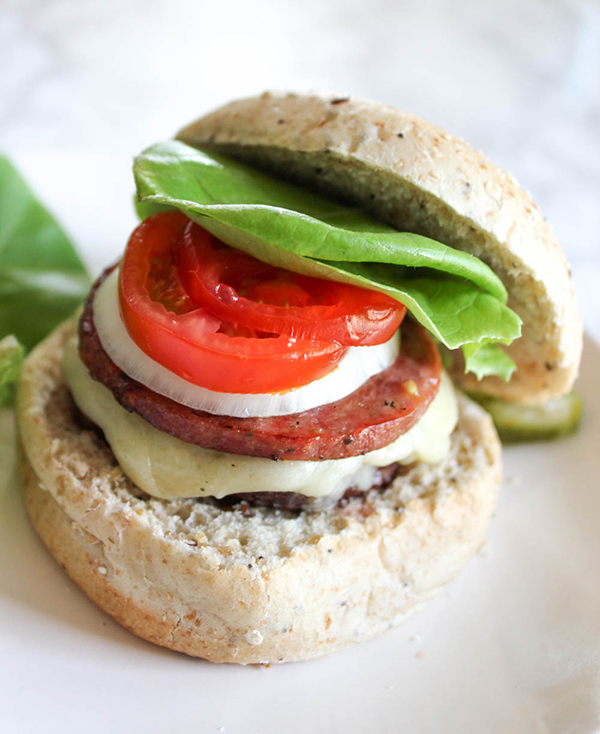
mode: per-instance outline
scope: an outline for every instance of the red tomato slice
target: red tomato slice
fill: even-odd
[[[224,319],[254,329],[301,338],[338,342],[344,346],[381,344],[391,338],[400,325],[406,311],[404,306],[384,294],[347,284],[304,276],[263,263],[244,253],[225,245],[195,223],[190,222],[179,244],[177,258],[181,280],[194,302],[205,307]]]
[[[314,341],[244,328],[212,313],[207,309],[196,307],[182,286],[175,261],[175,252],[190,219],[176,210],[150,216],[133,232],[122,261],[119,283],[119,294],[122,317],[129,333],[139,347],[155,361],[192,383],[219,392],[250,393],[267,393],[280,392],[304,385],[327,374],[343,356],[345,348],[335,341]]]

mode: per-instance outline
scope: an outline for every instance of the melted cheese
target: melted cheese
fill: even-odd
[[[440,390],[419,422],[409,431],[387,446],[362,456],[316,462],[306,461],[280,461],[218,452],[187,443],[157,429],[135,413],[130,413],[117,403],[109,389],[90,377],[78,354],[76,339],[72,338],[67,345],[63,366],[64,376],[78,407],[102,429],[124,473],[139,487],[149,494],[158,498],[224,496],[245,492],[297,492],[313,498],[338,498],[350,486],[365,490],[372,486],[377,469],[395,462],[410,463],[416,460],[434,463],[442,460],[449,450],[450,437],[458,418],[456,398],[450,379],[443,372]]]

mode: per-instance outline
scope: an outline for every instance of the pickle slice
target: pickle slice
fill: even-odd
[[[470,397],[480,404],[491,416],[497,429],[502,442],[509,443],[555,439],[573,433],[577,428],[582,417],[583,405],[581,397],[575,393],[571,393],[538,406],[525,406],[498,399],[491,398],[471,393]]]

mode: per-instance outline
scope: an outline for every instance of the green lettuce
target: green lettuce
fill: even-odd
[[[507,294],[503,284],[488,266],[470,254],[455,250],[424,236],[398,231],[370,217],[364,211],[339,204],[224,156],[198,150],[178,141],[167,141],[150,147],[134,160],[134,173],[141,213],[148,214],[156,207],[177,207],[226,243],[271,264],[307,275],[356,284],[386,293],[405,305],[412,315],[449,349],[464,348],[466,367],[480,377],[491,374],[509,378],[515,364],[497,344],[508,344],[520,335],[521,320],[506,306]]]
[[[495,343],[483,343],[481,344],[468,344],[463,346],[463,353],[465,360],[465,372],[472,372],[480,380],[487,376],[496,375],[507,381],[509,380],[516,367],[514,361]]]
[[[25,351],[23,346],[14,336],[10,335],[0,340],[0,406],[12,403],[14,396],[14,385],[19,376],[22,363]]]
[[[0,154],[0,340],[0,405],[12,395],[11,385],[17,378],[23,352],[30,349],[73,312],[89,290],[90,281],[85,268],[63,230],[43,205],[37,200],[12,164]]]

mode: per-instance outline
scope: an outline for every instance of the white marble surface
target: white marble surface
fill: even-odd
[[[269,88],[348,92],[389,102],[422,115],[464,137],[510,171],[530,190],[555,228],[571,263],[586,324],[600,340],[600,2],[594,0],[236,0],[0,0],[0,148],[15,158],[37,190],[68,227],[94,272],[119,252],[132,223],[129,157],[150,143],[169,136],[183,123],[231,98]],[[506,484],[491,538],[491,557],[476,559],[454,585],[408,625],[354,651],[317,663],[266,671],[208,667],[147,645],[113,625],[78,592],[35,541],[6,461],[13,443],[0,435],[0,545],[3,549],[0,639],[0,718],[11,732],[139,731],[280,732],[279,720],[265,713],[279,711],[288,731],[345,732],[440,731],[439,712],[450,712],[444,731],[514,732],[599,734],[598,497],[589,478],[597,476],[599,350],[589,343],[581,389],[588,401],[585,430],[548,454],[540,447],[506,451]]]
[[[182,123],[231,98],[269,88],[351,92],[409,109],[464,137],[509,170],[530,190],[555,228],[572,265],[586,323],[600,335],[600,159],[600,3],[596,0],[423,0],[419,2],[384,0],[304,0],[209,2],[202,0],[1,0],[0,5],[0,148],[29,162],[37,155],[59,161],[63,156],[129,156],[150,143],[171,135]],[[41,192],[57,199],[69,182],[54,183],[45,176]]]

